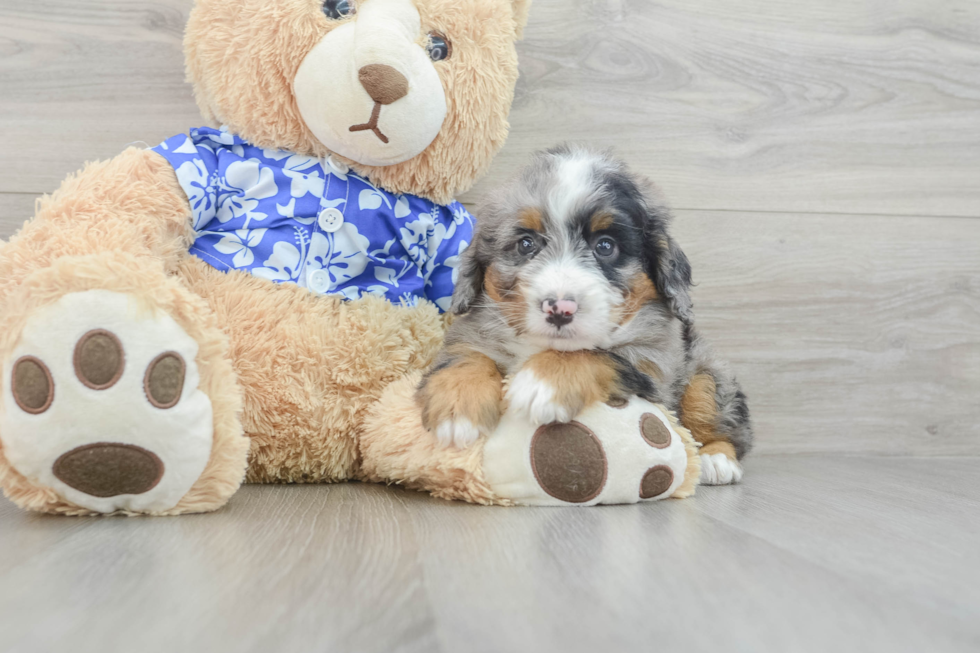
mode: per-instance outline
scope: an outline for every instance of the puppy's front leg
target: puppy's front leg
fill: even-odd
[[[626,362],[606,352],[586,350],[568,352],[549,350],[531,356],[509,383],[506,396],[510,409],[524,414],[535,424],[571,421],[583,408],[594,403],[607,401],[614,396],[621,397],[652,392],[652,384],[647,380],[643,387],[631,387],[637,383],[626,383],[628,378],[639,374]]]
[[[464,345],[450,346],[441,352],[434,368],[426,375],[416,394],[417,401],[421,407],[423,425],[434,433],[442,446],[454,445],[461,448],[468,446],[477,440],[481,432],[488,434],[494,430],[500,419],[503,389],[503,378],[495,362],[484,354],[475,351]]]

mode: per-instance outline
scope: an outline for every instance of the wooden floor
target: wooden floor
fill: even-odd
[[[470,205],[538,149],[569,139],[614,148],[637,169],[655,179],[676,208],[675,234],[695,266],[697,323],[736,370],[749,396],[759,440],[742,487],[704,489],[690,501],[592,510],[484,509],[374,486],[246,487],[217,515],[162,520],[72,520],[26,515],[0,502],[0,651],[107,650],[558,650],[931,651],[980,649],[980,117],[980,3],[975,0],[831,0],[794,4],[779,0],[535,0],[524,44],[510,140],[486,179],[461,198]],[[0,239],[31,216],[34,200],[88,160],[111,157],[130,143],[153,144],[202,122],[184,80],[179,39],[191,0],[0,0]]]
[[[536,651],[793,651],[976,652],[980,643],[980,458],[881,458],[799,454],[761,456],[749,461],[747,481],[738,487],[701,488],[695,499],[594,509],[487,508],[438,500],[417,493],[371,485],[246,487],[218,514],[167,519],[140,518],[72,519],[33,515],[0,504],[0,651],[256,651]]]

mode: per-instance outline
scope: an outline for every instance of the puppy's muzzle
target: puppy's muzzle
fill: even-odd
[[[547,314],[546,321],[551,324],[557,327],[565,326],[573,321],[576,312],[578,308],[577,303],[572,299],[565,299],[557,300],[548,298],[542,304],[542,311]]]

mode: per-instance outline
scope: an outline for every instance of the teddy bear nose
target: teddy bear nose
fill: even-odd
[[[377,103],[383,105],[388,105],[400,99],[408,94],[408,82],[405,76],[392,67],[384,64],[369,64],[359,69],[359,81],[372,99]]]

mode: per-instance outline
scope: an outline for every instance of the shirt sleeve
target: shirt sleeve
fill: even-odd
[[[425,297],[437,305],[441,313],[449,310],[455,285],[457,281],[462,254],[470,244],[473,238],[475,223],[474,217],[458,202],[454,202],[449,205],[441,208],[442,216],[446,228],[445,235],[442,239],[431,262],[432,267],[426,282]]]
[[[163,156],[173,167],[179,182],[188,198],[192,210],[194,229],[200,230],[214,218],[217,210],[217,186],[215,182],[217,169],[217,155],[210,146],[202,142],[197,142],[185,133],[170,138],[151,150]]]

